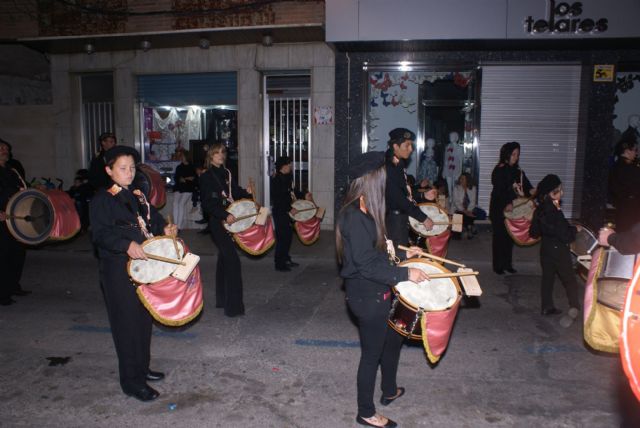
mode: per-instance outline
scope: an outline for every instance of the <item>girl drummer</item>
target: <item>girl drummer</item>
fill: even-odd
[[[357,392],[358,412],[356,420],[361,425],[380,427],[396,427],[395,422],[376,412],[373,400],[377,370],[380,364],[382,372],[382,391],[381,404],[387,405],[404,394],[405,390],[396,386],[396,376],[400,351],[404,338],[386,324],[392,300],[389,286],[408,279],[417,283],[429,278],[422,270],[396,266],[390,259],[385,250],[385,183],[384,152],[369,152],[359,156],[351,162],[349,173],[352,180],[339,216],[336,232],[336,246],[341,265],[340,275],[344,278],[348,306],[358,320],[361,348],[361,355],[357,375]],[[413,251],[407,252],[407,258],[417,254]]]
[[[235,217],[225,210],[235,199],[250,198],[251,194],[240,186],[232,179],[230,171],[224,167],[226,159],[226,147],[221,143],[215,143],[209,148],[205,161],[206,171],[200,177],[200,190],[202,207],[209,220],[209,229],[213,240],[218,249],[218,255],[216,273],[216,307],[224,309],[224,314],[229,317],[244,315],[243,289],[240,260],[232,239],[223,226],[222,221],[231,224],[235,222]]]
[[[516,142],[511,142],[503,145],[500,150],[499,161],[492,173],[491,179],[493,187],[490,199],[490,218],[493,232],[492,249],[493,271],[498,274],[504,274],[504,272],[515,273],[512,262],[513,241],[507,231],[504,221],[504,210],[509,211],[513,209],[512,201],[518,197],[528,197],[534,193],[534,189],[524,173],[518,165],[520,153],[520,144]]]
[[[577,317],[580,306],[578,298],[578,287],[573,269],[569,244],[575,240],[576,232],[581,229],[568,223],[561,210],[560,203],[563,193],[561,182],[557,175],[549,174],[542,179],[538,185],[536,192],[539,204],[534,213],[530,230],[530,234],[534,237],[541,237],[540,261],[542,268],[541,299],[542,315],[551,315],[560,314],[560,310],[556,309],[553,300],[553,288],[556,272],[565,288],[569,302],[568,325]]]
[[[140,244],[154,234],[176,235],[177,230],[175,225],[166,225],[162,217],[147,201],[144,194],[132,186],[139,155],[134,148],[123,146],[116,146],[105,153],[104,157],[106,165],[105,170],[111,181],[110,186],[99,190],[90,202],[90,214],[92,229],[92,240],[98,251],[100,278],[113,338],[119,362],[120,385],[124,393],[143,401],[152,401],[160,395],[156,390],[148,386],[147,381],[156,381],[164,378],[164,373],[149,370],[152,317],[137,297],[135,288],[128,277],[127,266],[128,259],[146,259],[145,254]]]

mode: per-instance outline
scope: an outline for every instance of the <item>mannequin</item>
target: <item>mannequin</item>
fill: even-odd
[[[444,177],[447,183],[448,196],[453,195],[453,190],[456,181],[462,172],[463,156],[463,149],[459,142],[459,134],[456,132],[449,132],[449,142],[445,148],[444,152],[442,176]]]
[[[425,180],[425,179],[429,181],[430,185],[434,185],[437,179],[438,175],[438,166],[434,158],[435,153],[434,149],[435,145],[435,140],[432,138],[427,138],[425,142],[425,150],[422,157],[417,174],[417,178],[418,182]]]

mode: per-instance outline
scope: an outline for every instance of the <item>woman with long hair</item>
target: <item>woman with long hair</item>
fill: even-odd
[[[377,371],[380,364],[382,375],[382,390],[381,405],[388,405],[406,392],[395,383],[400,352],[404,338],[386,324],[392,300],[390,286],[406,280],[417,282],[429,279],[423,270],[396,266],[386,249],[385,232],[385,187],[386,177],[383,152],[369,152],[359,156],[352,161],[349,172],[351,183],[338,219],[336,231],[337,252],[341,267],[340,276],[344,278],[347,304],[357,319],[361,346],[361,355],[357,374],[358,410],[356,421],[362,425],[378,427],[396,427],[395,422],[377,413],[373,400]],[[408,258],[416,254],[415,248],[407,253]]]
[[[224,308],[225,316],[232,317],[244,314],[243,289],[240,260],[232,238],[223,226],[223,222],[230,224],[236,221],[235,217],[225,210],[235,199],[250,198],[251,194],[240,186],[232,179],[231,172],[224,167],[227,152],[226,147],[221,143],[214,143],[208,151],[205,162],[207,170],[199,177],[201,201],[202,207],[209,220],[209,230],[213,240],[218,249],[218,253],[216,273],[216,308]]]
[[[515,273],[512,262],[513,240],[506,230],[504,212],[514,209],[512,203],[515,198],[532,195],[533,187],[524,173],[519,166],[520,144],[514,141],[503,145],[500,150],[499,162],[494,168],[491,178],[493,187],[490,199],[490,218],[492,226],[493,238],[492,243],[493,269],[496,274],[504,274],[504,272]]]

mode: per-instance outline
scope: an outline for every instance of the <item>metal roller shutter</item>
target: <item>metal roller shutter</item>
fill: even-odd
[[[500,147],[506,142],[518,141],[522,146],[520,165],[534,186],[547,174],[554,173],[560,177],[564,185],[563,209],[567,218],[576,218],[580,211],[579,197],[582,190],[582,162],[577,159],[581,69],[579,65],[485,65],[482,70],[481,107],[481,126],[479,150],[479,188],[478,205],[488,211],[491,189],[491,173],[498,160]],[[576,165],[580,165],[580,171],[576,171]]]
[[[237,105],[237,77],[235,72],[217,72],[211,73],[165,74],[161,75],[141,75],[137,77],[137,94],[139,101],[151,106],[160,106],[164,105],[177,106],[200,105]]]

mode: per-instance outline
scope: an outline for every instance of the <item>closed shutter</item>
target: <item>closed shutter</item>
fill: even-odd
[[[479,188],[478,205],[488,210],[491,190],[491,173],[498,160],[500,147],[507,142],[516,141],[521,145],[520,165],[534,187],[547,174],[557,174],[562,181],[565,192],[563,199],[563,211],[568,218],[576,218],[580,211],[580,197],[582,190],[582,161],[577,158],[581,69],[579,65],[489,65],[482,68],[481,109],[481,126],[479,150]],[[580,166],[577,172],[576,165]]]
[[[201,106],[220,105],[237,105],[237,77],[235,72],[217,72],[211,73],[165,74],[161,75],[141,75],[137,77],[138,88],[137,92],[138,100],[148,106],[160,106],[164,105],[177,106],[197,105]]]

